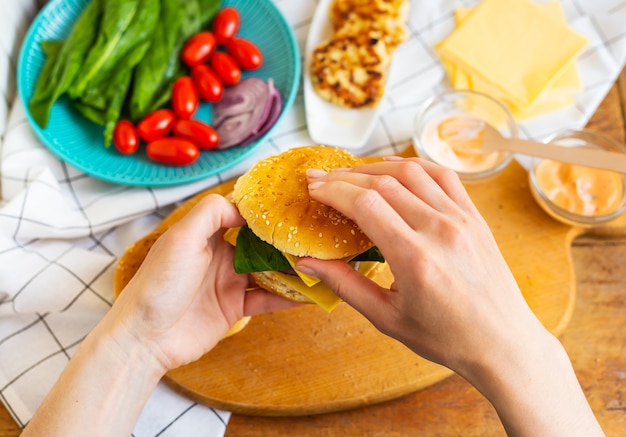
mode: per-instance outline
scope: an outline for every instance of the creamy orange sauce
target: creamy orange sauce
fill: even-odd
[[[544,160],[534,169],[537,182],[545,194],[553,203],[570,212],[586,216],[596,216],[608,214],[617,210],[620,206],[624,193],[623,176],[614,172],[569,164],[551,160]]]
[[[466,116],[453,116],[444,119],[437,125],[438,136],[457,152],[465,150],[469,152],[479,152],[483,141],[485,130],[485,122],[477,118]]]
[[[487,170],[497,165],[500,156],[500,152],[480,153],[484,134],[485,121],[470,115],[463,114],[434,119],[425,126],[421,139],[424,148],[433,161],[457,171],[466,172],[479,172]]]

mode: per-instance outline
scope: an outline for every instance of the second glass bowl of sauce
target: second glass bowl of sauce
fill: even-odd
[[[529,170],[530,189],[538,204],[552,217],[566,224],[585,227],[595,226],[613,220],[626,211],[626,175],[610,171],[575,165],[547,159],[533,158]],[[626,147],[601,133],[583,130],[569,130],[557,134],[546,141],[566,147],[588,147],[626,153]]]

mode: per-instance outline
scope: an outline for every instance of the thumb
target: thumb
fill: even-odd
[[[386,300],[388,290],[381,287],[373,281],[357,271],[350,265],[345,262],[337,260],[321,260],[313,258],[302,258],[296,263],[295,268],[302,272],[318,278],[323,282],[339,297],[364,315],[369,318],[377,312],[381,310],[387,305]]]

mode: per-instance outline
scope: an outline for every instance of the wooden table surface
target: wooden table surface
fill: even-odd
[[[572,319],[561,339],[570,356],[582,386],[596,415],[608,436],[624,435],[626,428],[626,313],[626,216],[608,226],[588,231],[573,242],[572,253],[577,279],[577,301]],[[486,436],[506,435],[493,408],[477,391],[461,378],[455,375],[426,389],[399,399],[356,410],[315,416],[278,418],[232,415],[225,436],[364,436]],[[625,69],[588,125],[589,129],[603,132],[622,142],[626,141],[626,71]],[[16,437],[21,431],[0,403],[0,437]]]

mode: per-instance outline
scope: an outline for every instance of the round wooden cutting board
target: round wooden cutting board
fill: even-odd
[[[449,376],[451,371],[420,358],[398,342],[381,334],[365,319],[346,304],[342,304],[330,314],[313,305],[253,317],[243,331],[222,341],[210,352],[197,361],[169,372],[165,378],[166,382],[180,392],[201,403],[241,414],[274,416],[315,414],[336,411],[372,404],[401,396],[431,385]],[[516,163],[512,163],[505,171],[492,180],[466,186],[468,191],[488,222],[531,308],[546,327],[556,335],[562,333],[571,317],[575,301],[575,279],[569,252],[570,243],[580,230],[557,223],[538,207],[529,193],[526,171]],[[120,261],[116,273],[115,286],[117,294],[133,275],[156,238],[190,209],[200,198],[209,193],[227,194],[232,188],[232,181],[199,194],[179,207],[152,233],[130,247]],[[386,286],[394,279],[386,267],[373,278]]]

